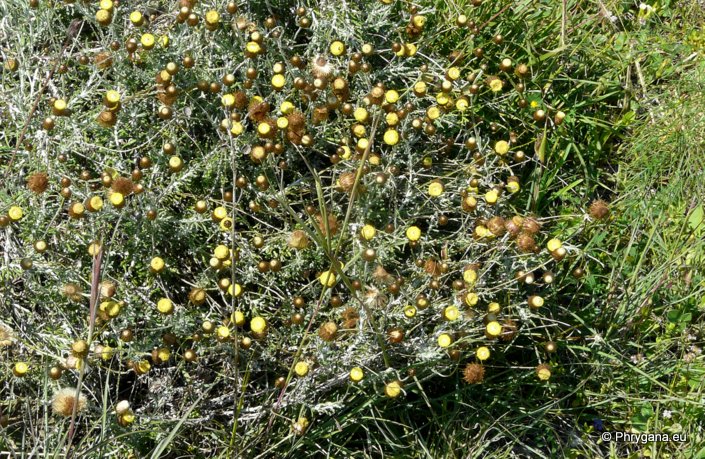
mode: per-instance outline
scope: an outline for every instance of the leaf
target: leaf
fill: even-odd
[[[702,204],[694,209],[690,214],[688,218],[688,222],[691,228],[694,232],[698,236],[702,234],[705,229],[705,214],[704,209]]]
[[[692,314],[681,309],[676,309],[668,312],[667,317],[668,321],[672,323],[679,324],[679,323],[684,324],[688,323],[692,321]]]

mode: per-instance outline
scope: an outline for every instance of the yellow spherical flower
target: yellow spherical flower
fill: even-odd
[[[488,313],[499,313],[501,308],[500,304],[496,302],[490,302],[488,306]]]
[[[472,306],[476,305],[479,301],[479,297],[476,293],[472,292],[470,292],[466,294],[465,298],[465,302],[468,306]]]
[[[487,360],[490,356],[490,350],[485,346],[480,346],[476,351],[476,356],[478,360],[483,361]]]
[[[164,347],[157,349],[157,356],[160,362],[166,362],[170,359],[171,354],[170,350]]]
[[[220,15],[217,11],[213,10],[210,10],[206,13],[205,18],[207,26],[208,27],[213,28],[219,24],[220,20]]]
[[[390,112],[385,115],[385,122],[386,122],[388,126],[394,126],[398,125],[399,121],[399,117],[397,113],[395,112]]]
[[[490,88],[492,92],[499,92],[501,91],[503,87],[503,83],[501,79],[497,78],[492,78],[489,84]]]
[[[279,129],[285,129],[289,126],[289,122],[287,118],[285,117],[278,117],[276,121],[276,124]]]
[[[386,91],[385,96],[385,101],[390,104],[392,104],[396,103],[399,99],[399,93],[395,90],[391,89],[393,90],[390,90]]]
[[[251,41],[246,44],[246,51],[251,54],[257,54],[261,51],[261,47],[260,46],[257,42]]]
[[[129,411],[120,415],[119,414],[119,419],[125,424],[132,424],[135,420],[135,416],[133,412]]]
[[[215,220],[219,221],[227,217],[227,209],[224,207],[220,206],[215,208],[212,215]]]
[[[23,216],[24,214],[22,208],[18,206],[11,206],[8,211],[8,216],[12,221],[16,221],[20,220]]]
[[[325,287],[331,288],[332,287],[336,284],[337,280],[335,273],[329,270],[325,270],[327,271],[322,272],[319,278],[320,283]]]
[[[267,323],[265,319],[259,316],[252,318],[250,322],[250,327],[253,333],[259,334],[264,333],[265,330],[266,332],[267,327]]]
[[[477,272],[473,269],[469,268],[471,269],[466,269],[463,273],[463,278],[465,282],[469,284],[473,284],[476,282],[477,278]]]
[[[420,15],[416,14],[416,15],[412,16],[412,22],[414,26],[415,27],[419,29],[423,28],[426,22],[426,18],[424,15]]]
[[[444,192],[444,187],[443,183],[439,180],[434,180],[429,184],[428,189],[428,194],[433,197],[437,197],[441,196]]]
[[[435,106],[432,106],[428,108],[426,113],[429,119],[434,120],[438,119],[441,116],[441,112],[439,107]]]
[[[531,308],[537,309],[543,306],[545,302],[544,300],[541,296],[535,295],[533,295],[528,298],[528,303]]]
[[[546,364],[542,364],[536,367],[536,373],[538,378],[542,381],[548,381],[550,378],[552,373],[551,370],[550,366]]]
[[[388,129],[384,134],[384,142],[388,145],[392,146],[396,145],[399,141],[399,132],[393,129]]]
[[[19,377],[23,377],[28,373],[29,369],[29,364],[25,362],[16,362],[13,368],[13,372],[15,376]]]
[[[272,128],[271,127],[269,123],[265,122],[260,122],[258,125],[257,129],[258,133],[262,136],[266,136],[270,134]]]
[[[406,231],[406,237],[411,241],[418,241],[421,237],[421,229],[416,226],[410,226]]]
[[[499,196],[497,191],[493,189],[493,190],[488,191],[485,195],[485,200],[487,204],[492,205],[496,203],[497,201]]]
[[[309,372],[309,366],[306,362],[300,361],[295,364],[294,371],[295,372],[297,376],[302,377],[306,376]]]
[[[234,297],[238,297],[242,295],[243,290],[241,285],[237,283],[234,283],[229,286],[227,291],[230,295]]]
[[[413,305],[408,305],[403,308],[404,315],[408,318],[413,318],[416,314],[417,310],[416,309]]]
[[[99,9],[95,14],[95,18],[98,23],[102,25],[108,25],[110,22],[112,18],[111,12],[108,10],[103,9]]]
[[[488,335],[492,337],[496,337],[500,335],[502,331],[502,327],[500,323],[496,321],[490,321],[486,326],[486,331]]]
[[[457,67],[452,67],[448,69],[447,74],[448,79],[452,81],[456,80],[461,77],[460,76],[461,70]]]
[[[372,240],[375,236],[376,235],[376,231],[375,227],[369,224],[365,224],[361,230],[361,234],[362,238],[368,241]]]
[[[241,122],[234,122],[231,127],[230,130],[231,135],[235,136],[236,137],[240,135],[244,132],[244,127]]]
[[[562,243],[561,239],[553,238],[548,241],[547,245],[547,249],[551,252],[552,252],[562,247]]]
[[[140,39],[141,45],[142,43],[143,48],[149,50],[153,48],[155,44],[155,38],[152,34],[146,33],[148,34],[143,34]]]
[[[110,201],[113,206],[118,207],[118,208],[123,206],[125,202],[123,193],[117,192],[113,192],[110,196]]]
[[[456,109],[462,112],[468,109],[469,107],[469,100],[465,97],[461,97],[455,102]]]
[[[150,262],[150,269],[155,273],[160,273],[164,270],[165,266],[165,264],[164,260],[160,257],[153,257],[151,261]]]
[[[229,108],[233,107],[235,103],[235,97],[232,93],[228,93],[224,95],[223,95],[221,99],[221,102],[224,107]]]
[[[350,370],[350,378],[353,382],[357,382],[361,381],[364,377],[364,373],[361,367],[355,367]]]
[[[281,103],[280,109],[281,113],[286,115],[291,113],[294,111],[295,107],[290,101],[285,101]]]
[[[104,204],[103,199],[99,196],[94,196],[90,198],[89,203],[89,210],[95,212],[99,211],[103,208]]]
[[[495,152],[500,155],[504,155],[508,153],[510,147],[508,142],[503,140],[501,140],[496,142],[495,147]]]
[[[453,340],[451,336],[450,335],[446,333],[442,333],[438,338],[437,340],[439,347],[443,348],[447,348],[448,347],[452,344]]]
[[[143,374],[147,373],[151,369],[151,365],[149,361],[147,360],[140,360],[136,365],[134,369],[139,374]]]
[[[511,194],[513,194],[517,193],[520,189],[520,184],[515,181],[511,181],[507,183],[506,188]]]
[[[157,308],[159,312],[165,315],[168,315],[173,313],[174,307],[172,301],[167,298],[162,298],[158,301],[157,306]]]
[[[110,317],[113,318],[118,316],[121,310],[120,302],[110,300],[103,303],[101,303],[101,308],[105,304],[104,312]]]
[[[387,383],[384,390],[386,397],[395,398],[401,394],[402,390],[401,382],[397,380]]]
[[[114,349],[113,349],[109,346],[105,345],[102,349],[100,354],[100,358],[105,361],[109,360],[114,354]]]
[[[369,117],[369,112],[363,107],[359,107],[354,110],[353,115],[356,121],[361,122],[365,122]]]
[[[332,55],[336,56],[340,56],[345,53],[345,46],[343,42],[337,40],[332,42],[329,48]]]
[[[141,26],[144,21],[142,13],[138,11],[134,11],[130,13],[129,18],[132,24],[136,26]]]
[[[418,96],[422,96],[426,93],[427,89],[427,84],[423,81],[419,81],[414,84],[413,89],[414,93]]]
[[[234,311],[231,315],[231,321],[237,326],[243,326],[245,323],[245,317],[243,313],[241,311],[237,310],[238,311]]]
[[[88,249],[87,248],[88,252],[91,256],[96,256],[99,252],[101,248],[101,246],[100,242],[94,241],[89,244]]]
[[[281,89],[285,86],[286,82],[285,76],[281,74],[277,74],[272,77],[271,81],[272,85],[275,89]]]
[[[222,325],[217,328],[216,333],[218,339],[220,340],[224,340],[230,337],[230,329],[226,326]]]
[[[450,321],[454,321],[458,319],[460,314],[459,310],[456,306],[452,305],[447,307],[446,307],[443,312],[443,316],[446,320]]]

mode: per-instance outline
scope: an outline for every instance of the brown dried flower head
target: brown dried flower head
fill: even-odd
[[[333,69],[332,67],[326,58],[322,56],[318,56],[313,60],[312,65],[311,72],[315,78],[324,79],[331,75]]]
[[[360,316],[356,308],[348,307],[343,311],[342,316],[344,320],[342,326],[343,329],[352,329],[356,328],[360,320]]]
[[[478,384],[484,381],[485,370],[481,364],[474,363],[469,363],[464,370],[464,380],[469,384]]]
[[[28,177],[27,181],[27,185],[29,189],[33,192],[37,194],[41,194],[47,190],[49,181],[46,173],[42,172],[37,172]]]
[[[518,327],[515,321],[511,319],[506,319],[502,324],[502,331],[500,337],[500,339],[507,342],[513,340],[516,336],[518,331]]]
[[[346,172],[341,174],[338,180],[340,186],[346,193],[350,193],[354,186],[356,174],[355,172]]]
[[[592,202],[589,208],[589,214],[593,219],[598,220],[603,220],[610,216],[610,210],[608,204],[604,200],[598,199]]]
[[[124,197],[132,193],[134,189],[134,183],[128,178],[123,177],[119,177],[112,181],[111,188],[114,192],[120,192]]]
[[[69,282],[63,286],[62,292],[64,296],[68,298],[72,301],[77,302],[82,299],[82,294],[81,296],[82,291],[81,287],[75,283]]]
[[[292,248],[300,250],[307,248],[309,244],[309,239],[305,231],[301,230],[294,230],[289,237],[288,244]]]
[[[0,322],[0,348],[5,347],[12,345],[13,341],[13,333],[12,329],[8,326]]]
[[[333,341],[337,337],[338,327],[334,322],[330,321],[322,324],[320,328],[318,333],[320,338],[326,341]]]
[[[424,271],[433,277],[437,277],[441,275],[440,263],[432,258],[428,258],[424,263]]]
[[[319,213],[316,217],[319,228],[324,236],[333,235],[337,234],[338,228],[338,224],[336,216],[330,213],[328,213],[326,218],[327,222],[327,229],[326,227],[326,223],[323,218]]]
[[[87,406],[87,399],[85,395],[79,393],[77,398],[77,392],[76,388],[63,388],[54,394],[52,401],[52,409],[54,414],[66,417],[72,416],[75,407],[77,414],[85,410]]]

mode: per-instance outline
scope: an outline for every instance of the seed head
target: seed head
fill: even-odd
[[[54,394],[52,401],[52,409],[55,414],[65,417],[71,417],[75,406],[76,408],[76,412],[79,413],[85,410],[87,406],[87,398],[82,393],[76,394],[77,392],[76,388],[63,388]]]
[[[473,363],[469,363],[464,370],[464,380],[469,384],[476,384],[481,383],[484,379],[485,369],[481,364]]]

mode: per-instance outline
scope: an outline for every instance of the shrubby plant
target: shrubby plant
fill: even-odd
[[[560,347],[580,328],[563,300],[580,286],[588,261],[575,234],[611,221],[608,192],[594,192],[595,184],[562,184],[558,170],[584,162],[584,152],[568,157],[590,120],[594,133],[604,128],[592,115],[618,116],[611,110],[588,105],[555,68],[554,51],[538,53],[523,46],[531,31],[521,27],[533,17],[526,7],[478,1],[450,13],[426,2],[323,2],[309,5],[287,2],[144,1],[57,2],[9,0],[3,7],[3,56],[1,237],[3,242],[2,283],[3,440],[9,449],[24,448],[27,424],[43,418],[33,450],[65,449],[89,456],[182,452],[196,455],[263,456],[288,453],[307,444],[306,435],[315,426],[349,433],[355,446],[369,434],[356,430],[355,406],[404,406],[405,399],[425,399],[427,390],[500,393],[508,378],[547,391],[562,371]],[[549,215],[548,190],[560,185],[564,197],[574,187],[581,188],[584,215]],[[566,34],[550,38],[556,49],[565,44]],[[611,143],[611,131],[596,142]],[[600,100],[619,99],[617,91]]]

